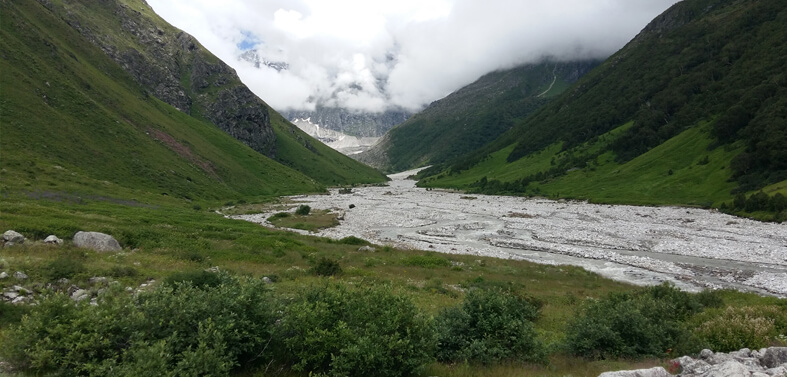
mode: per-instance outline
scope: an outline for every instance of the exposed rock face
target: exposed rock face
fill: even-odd
[[[325,107],[319,106],[313,111],[285,111],[280,113],[290,120],[299,119],[310,119],[311,122],[331,130],[338,131],[351,136],[360,137],[381,137],[389,130],[395,126],[404,122],[413,114],[405,109],[391,110],[378,113],[361,112],[333,107]]]
[[[47,244],[52,244],[59,245],[63,243],[63,240],[54,235],[49,235],[43,242]]]
[[[276,151],[275,135],[271,126],[268,106],[241,83],[234,70],[207,51],[191,35],[174,28],[155,15],[146,2],[139,11],[116,0],[103,1],[100,5],[85,5],[80,1],[66,0],[63,5],[56,5],[48,0],[39,0],[44,6],[61,14],[67,23],[114,60],[153,96],[192,116],[206,119],[253,149],[270,157],[275,157]],[[96,23],[93,18],[118,26],[111,34]],[[92,14],[88,19],[85,14]]]
[[[755,377],[782,377],[787,376],[787,347],[772,347],[755,351],[745,349],[728,353],[714,353],[709,350],[703,350],[697,359],[685,356],[672,360],[673,364],[680,367],[680,372],[676,375],[672,375],[661,367],[630,371],[604,372],[598,377],[730,377],[750,376]]]
[[[73,242],[75,246],[90,249],[99,252],[108,252],[121,251],[122,249],[117,240],[113,237],[104,233],[94,232],[87,232],[79,231],[74,235]]]

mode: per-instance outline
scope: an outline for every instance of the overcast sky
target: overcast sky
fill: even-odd
[[[235,69],[245,84],[276,110],[311,109],[317,104],[377,112],[393,106],[400,106],[415,110],[456,90],[488,72],[538,60],[547,55],[561,60],[607,57],[625,45],[651,20],[677,1],[672,0],[222,0],[147,0],[156,12],[173,25],[193,35],[208,49]],[[237,57],[248,49],[257,50],[260,56],[269,61],[286,62],[290,68],[280,71],[269,67],[257,68]]]

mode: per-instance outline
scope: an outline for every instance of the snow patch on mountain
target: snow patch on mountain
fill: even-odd
[[[347,135],[341,132],[322,127],[318,124],[312,122],[310,118],[297,118],[290,121],[300,129],[330,147],[346,155],[351,155],[360,153],[367,150],[377,143],[380,137],[359,137]]]

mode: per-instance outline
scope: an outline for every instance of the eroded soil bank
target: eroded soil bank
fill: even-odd
[[[414,172],[391,175],[392,180],[387,187],[354,188],[350,194],[340,194],[335,189],[328,195],[297,196],[292,199],[318,209],[331,209],[344,212],[340,226],[320,231],[317,235],[334,238],[357,236],[375,243],[408,248],[526,260],[544,264],[567,264],[580,266],[613,279],[644,285],[669,281],[686,290],[727,287],[787,297],[787,225],[759,222],[734,217],[713,211],[693,208],[602,205],[566,201],[496,196],[472,195],[416,188],[414,181],[405,179]],[[270,213],[232,217],[264,224]]]

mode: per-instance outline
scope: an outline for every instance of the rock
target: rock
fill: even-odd
[[[218,273],[220,270],[218,266],[214,266],[204,270],[205,272]]]
[[[349,207],[351,209],[355,208],[355,205],[354,204],[350,204]]]
[[[606,372],[599,375],[599,377],[675,377],[669,373],[662,367],[655,367],[653,368],[628,371]]]
[[[363,246],[358,249],[359,252],[375,252],[376,250],[376,249],[370,246]]]
[[[57,283],[61,285],[66,285],[70,283],[70,280],[66,278],[61,278],[57,280]]]
[[[707,349],[703,349],[700,353],[700,355],[699,355],[701,359],[707,359],[713,356],[713,352],[711,350]]]
[[[15,244],[20,244],[24,242],[25,241],[25,237],[21,234],[13,230],[7,230],[3,235],[3,241],[7,244],[12,243],[8,246]]]
[[[268,277],[266,276],[262,278],[263,282],[266,284],[271,284],[274,282]]]
[[[12,300],[20,296],[19,293],[18,293],[14,291],[5,291],[7,292],[3,292],[2,296],[6,299],[8,300]]]
[[[73,300],[78,302],[90,297],[90,295],[89,291],[82,289],[77,289],[70,296]]]
[[[107,234],[96,232],[87,232],[79,231],[74,236],[73,241],[75,246],[90,249],[99,252],[108,252],[121,251],[122,249],[115,238]]]
[[[51,244],[60,245],[63,243],[63,240],[54,235],[49,235],[49,236],[45,238],[43,242],[47,244]]]
[[[4,279],[9,277],[8,276],[7,272],[3,271],[4,272],[0,272],[0,279]]]
[[[88,282],[92,284],[104,284],[108,283],[108,278],[104,277],[92,277],[88,279]]]
[[[760,358],[760,361],[763,366],[767,368],[777,368],[783,364],[787,363],[787,347],[773,347],[766,349]]]
[[[704,377],[735,377],[746,376],[750,375],[752,371],[748,368],[742,364],[734,360],[728,360],[720,364],[715,365],[707,372],[702,375]]]
[[[28,279],[28,274],[27,276],[24,272],[18,271],[13,274],[14,278],[21,280]]]

